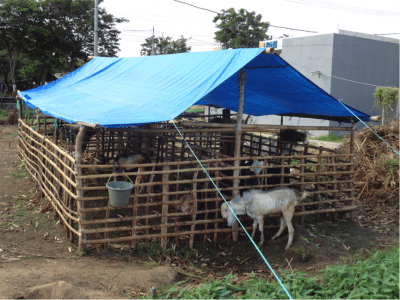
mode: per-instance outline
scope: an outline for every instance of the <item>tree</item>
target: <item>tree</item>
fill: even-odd
[[[254,12],[249,12],[245,9],[240,9],[237,13],[234,8],[229,8],[231,9],[221,11],[213,20],[219,30],[215,32],[215,40],[221,43],[224,49],[238,48],[243,47],[258,47],[260,41],[272,39],[266,33],[269,26],[269,22],[261,22],[262,15]]]
[[[15,83],[17,66],[21,53],[25,53],[22,60],[25,66],[35,67],[28,72],[24,69],[19,68],[21,77],[31,76],[40,80],[56,69],[60,71],[64,70],[73,71],[77,66],[77,62],[88,62],[88,56],[93,54],[94,18],[94,0],[0,0],[0,50],[6,50],[8,55],[10,74],[13,83]],[[99,8],[99,56],[115,56],[119,50],[119,31],[115,29],[116,23],[127,22],[125,18],[117,18],[110,14],[103,8]],[[104,0],[99,0],[100,4]]]
[[[382,125],[383,125],[385,121],[389,121],[390,119],[390,110],[393,111],[392,107],[399,99],[399,88],[395,87],[376,87],[374,95],[375,101],[374,106],[382,109]]]
[[[50,33],[47,27],[44,17],[44,13],[39,6],[39,2],[30,0],[0,0],[0,50],[6,50],[8,56],[10,71],[10,75],[13,85],[13,89],[16,90],[15,81],[15,72],[20,54],[34,45],[41,47],[43,42]]]
[[[187,41],[192,38],[187,39],[182,36],[178,40],[174,41],[169,36],[165,37],[163,35],[159,37],[153,36],[145,39],[145,43],[141,44],[142,48],[140,52],[141,56],[148,56],[152,55],[153,43],[154,41],[154,55],[172,54],[189,52],[192,48],[187,46]]]
[[[64,55],[70,71],[75,69],[78,60],[88,62],[88,56],[93,54],[94,40],[94,0],[44,0],[42,4],[45,10],[49,11],[49,17],[58,40],[59,49]],[[119,34],[122,33],[115,28],[117,23],[129,22],[127,19],[114,17],[112,14],[107,13],[106,9],[99,7],[98,12],[98,36],[99,56],[116,56],[119,50]],[[104,0],[99,0],[100,5]]]

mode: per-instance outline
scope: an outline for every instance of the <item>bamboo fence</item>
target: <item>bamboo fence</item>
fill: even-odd
[[[241,228],[229,228],[220,214],[220,207],[223,201],[211,182],[175,129],[168,123],[136,127],[132,129],[104,129],[66,124],[44,116],[27,121],[19,120],[19,157],[26,162],[27,169],[37,183],[47,202],[51,205],[65,227],[72,242],[78,236],[79,249],[84,250],[87,245],[100,244],[105,247],[113,243],[130,243],[131,247],[136,247],[138,240],[145,243],[158,241],[164,249],[169,245],[187,243],[191,249],[197,241],[211,240],[214,246],[221,235],[231,234],[236,237]],[[262,162],[261,174],[250,176],[259,179],[259,184],[251,188],[266,190],[278,186],[290,186],[300,192],[307,190],[311,195],[296,207],[295,215],[303,224],[305,216],[315,215],[319,218],[329,214],[335,219],[340,214],[354,209],[354,154],[341,152],[321,147],[276,141],[267,137],[248,133],[280,129],[279,126],[242,126],[240,155],[233,157],[227,155],[225,145],[235,145],[235,126],[216,126],[206,123],[180,123],[180,130],[227,201],[241,190],[249,189],[234,183],[250,177],[241,175],[241,170],[251,168],[242,165],[240,161],[252,159]],[[99,165],[96,161],[100,154],[110,158],[139,151],[146,152],[153,163],[121,166],[131,171],[124,172],[135,182],[128,206],[122,208],[110,206],[106,182],[111,177],[115,180],[128,180],[119,173],[113,173],[113,165]],[[181,196],[191,195],[196,209],[187,212],[178,212]],[[280,177],[280,184],[268,185],[266,180],[271,177]],[[278,215],[269,217],[266,228],[279,227],[273,221]],[[243,219],[247,230],[253,228],[249,219]],[[269,168],[280,169],[279,174],[269,174]],[[291,173],[285,173],[284,168],[291,168]],[[289,183],[285,183],[285,178],[289,178]]]

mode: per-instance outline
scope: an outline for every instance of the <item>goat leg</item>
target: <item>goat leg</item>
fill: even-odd
[[[288,250],[292,243],[293,238],[294,234],[294,229],[291,222],[294,211],[294,207],[292,208],[287,210],[283,215],[287,224],[289,233],[289,237],[287,245],[285,249],[286,250]]]
[[[257,221],[255,218],[253,224],[253,229],[251,237],[252,237],[253,240],[254,238],[254,237],[257,225]]]
[[[285,217],[281,216],[280,221],[280,228],[278,232],[271,238],[273,240],[278,237],[279,237],[286,227],[286,223],[284,218]]]
[[[259,229],[261,233],[261,240],[259,245],[262,246],[265,240],[264,239],[264,234],[263,232],[264,226],[263,222],[264,223],[263,217],[264,217],[263,215],[260,219],[259,217],[258,223],[259,225]]]

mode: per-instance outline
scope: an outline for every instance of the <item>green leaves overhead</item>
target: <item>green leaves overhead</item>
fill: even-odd
[[[247,47],[258,47],[260,41],[271,39],[266,33],[270,23],[261,21],[263,15],[253,12],[249,12],[245,9],[240,9],[237,13],[234,8],[229,8],[231,9],[221,11],[213,20],[219,30],[215,32],[215,41],[222,43],[224,49]]]
[[[148,56],[152,55],[153,43],[154,41],[154,55],[172,54],[177,53],[183,53],[191,51],[191,47],[187,45],[187,41],[191,38],[187,39],[182,36],[174,42],[170,36],[164,37],[165,36],[155,37],[146,38],[145,43],[141,44],[142,48],[140,52],[141,56]]]
[[[20,79],[33,79],[38,82],[45,78],[47,74],[57,71],[74,71],[78,65],[87,61],[89,55],[93,55],[94,33],[94,0],[0,0],[0,50],[6,50],[9,62],[10,76],[14,83],[16,75]],[[116,56],[119,49],[119,32],[116,28],[116,24],[129,21],[123,18],[117,18],[110,14],[103,8],[99,7],[98,13],[99,19],[98,25],[99,51],[99,56]],[[18,72],[22,69],[16,63],[23,63],[24,72]],[[35,66],[28,71],[25,70],[26,65]],[[21,52],[25,56],[20,60]],[[99,4],[104,1],[99,0]]]

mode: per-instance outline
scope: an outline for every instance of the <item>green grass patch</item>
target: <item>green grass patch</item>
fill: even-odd
[[[336,299],[340,298],[361,299],[399,299],[399,247],[377,252],[367,259],[354,262],[346,265],[330,266],[323,270],[316,276],[308,277],[306,272],[295,272],[281,271],[279,277],[291,295],[295,299]],[[160,290],[155,298],[216,299],[287,299],[288,297],[278,282],[274,281],[270,282],[252,273],[252,278],[234,283],[238,280],[234,275],[230,274],[219,280],[210,280],[198,285],[189,285],[183,281]]]
[[[330,135],[326,135],[313,138],[315,140],[331,142],[341,143],[343,140],[343,136],[339,136],[332,134],[328,134]]]

